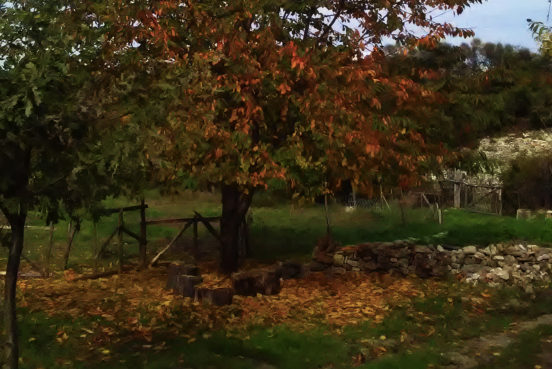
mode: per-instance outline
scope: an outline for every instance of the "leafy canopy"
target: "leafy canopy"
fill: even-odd
[[[480,1],[463,0],[449,1],[422,0],[410,1],[285,1],[224,1],[144,2],[139,9],[128,10],[125,3],[118,9],[120,29],[132,37],[126,43],[140,44],[132,54],[156,81],[147,85],[150,99],[140,106],[140,113],[133,114],[133,121],[142,126],[154,126],[152,153],[165,179],[179,178],[198,185],[226,184],[240,187],[244,192],[263,187],[274,181],[286,181],[296,192],[321,193],[327,180],[337,186],[342,179],[352,179],[356,184],[369,186],[374,177],[391,170],[399,174],[397,179],[405,186],[413,182],[421,163],[427,161],[430,153],[419,131],[393,118],[393,114],[417,103],[424,92],[410,80],[387,77],[383,71],[382,43],[389,37],[408,47],[433,44],[446,35],[469,36],[471,32],[437,22],[430,16],[437,10],[452,10],[460,14],[466,6]],[[426,31],[423,35],[413,31],[414,27]]]

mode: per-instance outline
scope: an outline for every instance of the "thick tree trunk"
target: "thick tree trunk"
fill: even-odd
[[[24,239],[24,229],[26,218],[26,212],[19,212],[21,213],[9,217],[12,235],[5,280],[4,299],[4,317],[3,336],[5,340],[4,349],[4,356],[5,362],[2,368],[11,369],[18,369],[19,350],[16,311],[16,296],[17,280]]]
[[[239,264],[239,245],[240,229],[241,225],[244,220],[251,203],[252,197],[252,190],[246,193],[238,188],[240,187],[233,185],[222,185],[222,209],[221,230],[220,234],[221,238],[221,267],[222,271],[228,274],[237,271]]]

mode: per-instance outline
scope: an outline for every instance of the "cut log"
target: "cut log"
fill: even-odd
[[[256,296],[257,294],[270,295],[274,295],[279,293],[281,289],[280,279],[282,273],[280,269],[260,269],[258,270],[254,270],[236,273],[232,275],[232,280],[234,289],[238,295],[247,296]]]
[[[202,277],[198,276],[190,275],[176,275],[173,280],[168,282],[168,287],[170,288],[177,294],[186,297],[194,298],[196,295],[196,286],[203,281]],[[170,287],[169,286],[170,282]]]
[[[204,303],[211,304],[218,306],[231,305],[234,294],[234,290],[231,288],[216,288],[212,289],[199,287],[201,288],[197,288],[197,296],[200,301]]]

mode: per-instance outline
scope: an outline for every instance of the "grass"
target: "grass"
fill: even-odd
[[[520,240],[548,245],[552,243],[552,223],[543,219],[519,220],[513,218],[471,213],[460,210],[449,209],[444,211],[444,224],[440,225],[433,219],[428,209],[406,209],[404,224],[398,207],[394,206],[389,210],[373,209],[357,209],[353,212],[347,212],[341,205],[332,205],[329,212],[333,237],[343,245],[372,241],[391,241],[399,239],[416,238],[420,243],[459,246],[474,244],[479,245],[512,240]],[[289,259],[308,260],[318,239],[325,234],[325,217],[322,205],[312,205],[300,207],[289,204],[281,204],[268,207],[254,205],[251,210],[250,240],[254,259],[266,261]],[[195,210],[206,216],[221,215],[219,195],[208,193],[185,193],[178,196],[164,197],[152,191],[147,198],[148,208],[146,212],[149,219],[192,216]],[[70,259],[69,266],[77,269],[82,265],[92,265],[95,253],[92,222],[84,220],[75,240]],[[31,228],[26,231],[25,256],[38,263],[43,263],[48,240],[48,230]],[[150,254],[166,244],[177,231],[178,225],[154,225],[147,229]],[[67,221],[62,221],[56,226],[53,263],[56,269],[61,268],[63,251],[67,242]],[[101,219],[97,227],[100,243],[117,227],[117,214]],[[125,223],[134,233],[139,231],[139,212],[125,213]],[[138,242],[125,236],[125,251],[127,259],[138,256]],[[216,240],[200,225],[199,234],[201,243],[216,249]],[[123,199],[110,199],[105,202],[106,207],[125,206],[136,202]],[[44,222],[36,215],[31,214],[28,224],[45,227]],[[191,231],[185,233],[179,242],[181,246],[191,245]],[[106,267],[115,262],[114,255],[103,262]],[[7,257],[6,251],[0,250],[0,264]],[[112,250],[115,255],[115,246]]]

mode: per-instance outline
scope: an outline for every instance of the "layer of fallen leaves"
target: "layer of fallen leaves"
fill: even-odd
[[[338,277],[329,277],[320,273],[314,273],[303,279],[284,281],[282,291],[276,296],[235,297],[232,305],[221,307],[207,305],[176,295],[165,289],[167,275],[163,267],[151,270],[135,271],[94,280],[75,280],[76,275],[71,272],[50,279],[32,279],[20,281],[20,304],[31,310],[44,312],[52,316],[66,314],[73,318],[90,318],[90,326],[85,328],[80,336],[91,351],[106,354],[104,348],[106,344],[139,339],[143,340],[145,348],[162,349],[148,345],[155,334],[173,334],[193,340],[198,331],[206,329],[223,329],[232,334],[243,336],[248,327],[255,325],[273,325],[284,324],[302,331],[324,323],[337,328],[366,321],[381,322],[394,306],[408,303],[412,298],[421,297],[428,293],[436,293],[443,285],[437,282],[385,275],[350,274]],[[209,273],[204,276],[204,285],[217,286],[229,284],[226,278],[215,273]],[[62,332],[59,337],[66,339]]]

